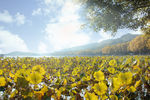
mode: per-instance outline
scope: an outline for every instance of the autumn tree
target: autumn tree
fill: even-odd
[[[107,47],[102,48],[102,54],[110,54],[111,51],[110,46],[105,46]]]
[[[147,47],[150,51],[150,39],[148,39],[147,42]]]
[[[149,47],[150,36],[148,35],[142,35],[138,36],[129,43],[128,49],[132,52],[137,53],[141,53],[139,54],[144,53],[148,53],[150,48]]]
[[[128,46],[129,42],[124,42],[126,43],[121,43],[114,45],[111,46],[107,46],[102,49],[102,53],[105,54],[112,54],[121,55],[126,54],[130,51],[128,51]]]

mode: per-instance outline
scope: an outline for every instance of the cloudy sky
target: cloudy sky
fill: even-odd
[[[96,33],[95,33],[88,29],[83,31],[79,26],[83,23],[80,16],[79,12],[82,8],[80,6],[73,3],[72,0],[0,0],[0,53],[6,53],[16,51],[22,51],[33,52],[44,53],[51,52],[63,49],[86,44],[94,42],[99,42],[105,39],[111,38],[110,33],[106,33],[101,30],[100,32]],[[124,33],[118,35],[118,37],[123,34],[128,33],[130,32],[128,31],[124,31]]]

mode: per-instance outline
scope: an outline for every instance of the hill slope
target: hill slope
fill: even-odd
[[[81,46],[79,46],[71,48],[61,50],[56,52],[50,53],[41,54],[37,53],[27,52],[23,52],[17,51],[6,54],[3,55],[5,56],[60,56],[75,55],[91,55],[95,54],[96,51],[96,54],[100,54],[102,48],[106,47],[104,46],[109,46],[114,45],[120,43],[124,43],[130,41],[136,37],[137,36],[139,35],[131,34],[125,34],[127,35],[123,35],[122,37],[115,39],[110,39],[102,41],[99,43],[93,43]]]
[[[27,52],[15,51],[16,52],[11,52],[7,54],[4,54],[4,56],[39,56],[41,55],[37,53]]]
[[[126,34],[119,38],[115,39],[110,39],[102,41],[99,43],[93,43],[81,46],[70,48],[62,50],[57,52],[52,53],[50,54],[55,56],[60,55],[75,55],[79,54],[79,51],[81,55],[82,53],[80,52],[88,52],[89,55],[94,53],[91,52],[97,51],[99,51],[97,50],[102,51],[100,50],[106,46],[109,46],[114,45],[120,43],[124,43],[130,41],[136,37],[137,36],[139,35],[133,34],[128,34],[130,33]]]

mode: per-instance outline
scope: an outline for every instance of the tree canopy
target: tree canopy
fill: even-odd
[[[150,0],[76,0],[83,5],[84,11],[85,16],[82,17],[85,17],[87,23],[84,25],[91,28],[95,31],[99,31],[102,29],[105,31],[109,31],[113,33],[116,33],[118,29],[128,28],[133,30],[140,29],[146,34],[150,34]]]

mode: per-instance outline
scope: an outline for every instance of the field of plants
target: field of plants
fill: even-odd
[[[5,100],[64,100],[136,100],[148,100],[150,97],[150,56],[104,56],[100,57],[59,57],[61,58],[47,57],[35,58],[25,57],[21,58],[19,57],[15,58],[7,57],[3,58],[2,56],[0,59],[0,99]]]

